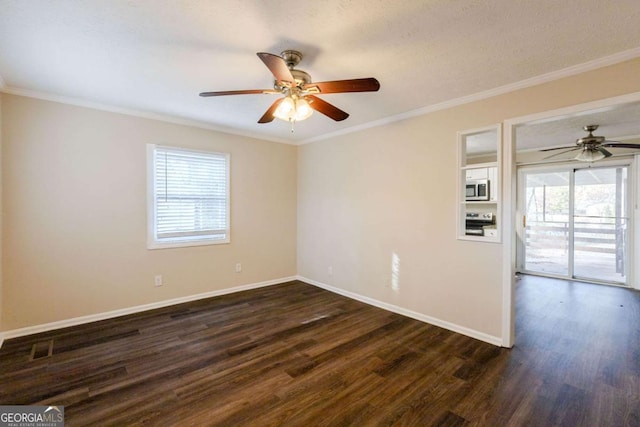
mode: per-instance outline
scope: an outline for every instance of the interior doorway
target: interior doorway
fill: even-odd
[[[631,161],[623,162],[575,165],[538,166],[520,168],[518,175],[518,209],[522,214],[523,221],[519,228],[518,271],[525,273],[627,286],[629,278],[628,268],[631,257],[630,232],[630,186],[629,181]]]
[[[512,347],[515,342],[515,295],[516,275],[522,264],[521,251],[524,216],[517,203],[520,196],[518,190],[519,183],[518,169],[535,165],[556,166],[566,162],[578,167],[584,158],[579,158],[575,149],[559,156],[548,159],[550,153],[541,150],[551,148],[558,149],[566,147],[584,135],[583,126],[599,124],[598,132],[606,136],[606,140],[621,141],[627,144],[640,144],[640,92],[620,96],[505,120],[503,124],[503,205],[503,254],[502,287],[503,291],[502,310],[502,339],[504,347]],[[640,149],[618,150],[613,152],[610,160],[630,159],[634,169],[627,169],[629,187],[627,191],[632,194],[626,227],[627,233],[624,281],[629,287],[640,289],[639,272],[633,267],[640,264],[640,249],[636,250],[632,257],[630,253],[634,246],[640,248],[640,227],[633,228],[633,222],[640,225],[640,173],[637,169],[640,162]],[[573,250],[573,273],[583,271],[575,266],[576,259],[581,260]],[[593,158],[591,167],[605,166],[604,161]]]

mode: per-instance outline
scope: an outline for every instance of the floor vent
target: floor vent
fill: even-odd
[[[30,361],[36,360],[52,356],[53,348],[53,339],[47,341],[43,341],[33,344],[30,356]]]

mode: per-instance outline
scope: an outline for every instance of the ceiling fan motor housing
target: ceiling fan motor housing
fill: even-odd
[[[294,50],[284,50],[280,55],[284,60],[288,68],[292,69],[302,60],[303,56],[301,52]]]
[[[312,82],[311,76],[306,72],[302,70],[295,69],[294,67],[302,60],[303,56],[299,51],[293,50],[284,50],[280,55],[285,62],[295,80],[296,86],[300,88]],[[286,91],[287,86],[280,84],[276,79],[274,82],[274,89],[282,91]]]
[[[294,69],[290,69],[291,73],[295,80],[296,86],[297,88],[301,88],[312,82],[311,77],[307,72],[300,70]],[[274,80],[274,89],[281,91],[286,92],[286,90],[289,86],[281,84],[278,80]]]
[[[583,130],[589,133],[588,136],[577,139],[576,142],[577,145],[584,145],[592,147],[600,144],[605,141],[605,137],[601,136],[593,136],[593,132],[598,129],[599,125],[588,125],[583,127]]]

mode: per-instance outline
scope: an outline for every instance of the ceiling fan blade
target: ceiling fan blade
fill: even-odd
[[[203,92],[198,95],[204,97],[222,96],[231,95],[257,94],[280,94],[281,92],[276,90],[270,89],[258,89],[254,90],[237,90],[227,91],[207,92]]]
[[[600,146],[604,147],[623,148],[627,148],[640,149],[640,144],[624,143],[620,143],[611,141],[610,143],[605,143]]]
[[[605,158],[613,156],[612,155],[612,153],[607,150],[601,146],[595,149],[605,156]]]
[[[308,95],[305,97],[309,102],[310,107],[319,112],[327,116],[336,121],[340,121],[344,120],[349,117],[349,114],[343,111],[329,103],[313,95]]]
[[[544,158],[544,160],[545,160],[561,155],[569,152],[579,150],[583,148],[581,147],[575,147],[568,150],[561,152],[553,154]],[[550,149],[548,150],[539,150],[542,151],[550,151]],[[561,147],[564,148],[569,148],[567,147]]]
[[[538,150],[542,152],[553,151],[563,149],[567,149],[571,148],[576,149],[576,148],[580,148],[582,147],[570,146],[566,146],[562,147],[558,147],[545,149]]]
[[[304,89],[316,87],[322,94],[335,93],[358,92],[363,92],[378,91],[380,87],[380,83],[374,78],[362,78],[360,79],[356,79],[321,82],[316,82],[305,85]]]
[[[295,84],[295,80],[292,74],[283,58],[279,56],[272,54],[263,52],[259,52],[257,55],[269,69],[277,81],[289,82]]]
[[[273,121],[275,117],[274,114],[275,111],[279,105],[285,98],[279,98],[271,105],[259,120],[258,123],[262,124],[264,123],[268,123]]]

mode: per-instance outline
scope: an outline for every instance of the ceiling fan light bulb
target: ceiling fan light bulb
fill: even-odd
[[[312,115],[313,111],[309,104],[307,100],[303,98],[299,98],[296,103],[296,112],[295,117],[296,121],[304,120]]]
[[[279,119],[286,121],[289,121],[295,117],[295,104],[293,99],[287,96],[278,106],[275,112],[274,111],[274,116]]]
[[[597,150],[593,150],[591,149],[585,148],[576,155],[575,159],[579,161],[592,162],[600,160],[605,158],[605,155],[601,152]]]

